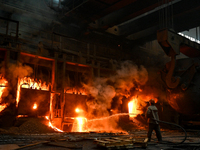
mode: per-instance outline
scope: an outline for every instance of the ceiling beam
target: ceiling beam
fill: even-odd
[[[102,10],[98,13],[93,16],[92,15],[92,20],[94,21],[104,16],[120,9],[137,1],[138,0],[117,0],[115,4],[114,2],[110,7],[104,8],[106,9]]]
[[[113,12],[97,20],[96,20],[88,25],[92,26],[90,27],[97,28],[108,29],[108,28],[113,26],[119,24],[136,17],[149,12],[150,11],[154,10],[155,9],[159,7],[157,6],[163,7],[164,4],[171,5],[168,3],[172,3],[172,0],[168,0],[162,3],[161,2],[161,1],[158,2],[157,0],[151,1],[147,3],[145,3],[145,0],[142,1],[138,1],[134,3],[130,4],[126,7],[123,7],[123,8]]]
[[[163,9],[171,5],[173,5],[176,3],[180,2],[182,0],[174,0],[172,3],[168,4],[164,4],[161,6],[155,7],[155,6],[159,4],[154,4],[154,9],[152,9],[153,7],[151,6],[150,6],[147,8],[145,8],[145,11],[143,10],[136,12],[138,14],[143,13],[137,17],[135,13],[135,17],[125,22],[123,22],[120,24],[119,24],[107,29],[106,32],[107,32],[120,36],[127,36],[134,33],[139,31],[140,30],[144,30],[145,28],[149,28],[152,26],[159,25],[159,10]],[[150,9],[149,10],[149,11],[146,10]]]

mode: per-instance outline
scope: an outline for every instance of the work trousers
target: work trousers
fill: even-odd
[[[159,140],[157,141],[162,141],[162,136],[161,135],[160,128],[159,124],[157,124],[149,123],[148,134],[147,133],[149,143],[151,141],[151,137],[153,130],[155,130],[157,139]]]

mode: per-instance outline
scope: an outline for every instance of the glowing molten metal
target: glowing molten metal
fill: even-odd
[[[74,118],[76,119],[74,124],[73,125],[72,132],[86,132],[87,131],[86,127],[87,119],[83,117],[78,117]]]
[[[130,118],[133,118],[137,116],[137,114],[140,114],[141,112],[142,111],[138,110],[139,106],[137,98],[132,98],[132,100],[128,103],[129,115]]]
[[[65,132],[61,130],[52,125],[52,123],[51,123],[48,116],[45,116],[46,119],[49,120],[49,122],[48,126],[55,130],[56,131],[61,132]]]
[[[77,118],[78,126],[78,132],[83,132],[83,130],[84,118],[82,117],[77,117],[76,120]]]
[[[37,104],[35,103],[34,102],[33,109],[37,109]]]
[[[63,132],[63,131],[59,129],[52,125],[52,124],[49,120],[49,127],[53,128],[54,130],[59,132]]]
[[[86,132],[87,131],[86,127],[87,119],[85,117],[79,116],[80,117],[76,117],[75,120],[74,124],[73,125],[72,132]],[[80,114],[83,115],[82,113],[85,112],[81,109],[77,108],[76,107],[75,112]]]

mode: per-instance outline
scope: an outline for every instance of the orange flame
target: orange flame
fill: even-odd
[[[139,109],[138,111],[139,106],[138,99],[136,98],[132,98],[132,100],[128,103],[129,113],[129,117],[132,118],[136,117],[137,115],[142,113]]]
[[[21,88],[20,81],[18,78],[17,92],[16,99],[16,107],[18,107],[18,105],[20,97],[20,90],[21,90],[20,86]]]
[[[7,106],[7,104],[4,104],[0,105],[0,112],[4,110]]]
[[[37,104],[35,103],[34,102],[33,109],[37,109]]]
[[[2,77],[1,76],[0,83],[0,104],[2,100],[2,96],[5,91],[7,87],[6,86],[8,82],[7,81],[7,80]],[[0,112],[4,110],[7,106],[9,104],[1,104],[0,107]]]
[[[24,88],[29,88],[39,90],[43,90],[48,91],[49,89],[49,85],[46,85],[46,84],[44,81],[43,84],[41,80],[37,81],[34,81],[36,80],[29,78],[31,77],[23,77],[25,78],[18,79],[17,93],[16,104],[17,107],[20,99],[20,93],[21,87]]]
[[[20,84],[22,88],[28,88],[35,89],[39,90],[39,89],[43,90],[47,90],[48,92],[49,88],[49,85],[46,85],[46,84],[44,81],[43,84],[41,80],[37,81],[34,81],[36,80],[29,78],[31,77],[25,77],[22,79],[20,79]]]
[[[65,93],[71,94],[75,94],[86,95],[86,92],[83,90],[78,89],[80,90],[72,89],[68,90],[70,89],[66,90]]]

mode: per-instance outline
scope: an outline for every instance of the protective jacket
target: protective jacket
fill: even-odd
[[[150,105],[152,106],[149,106],[146,112],[146,116],[148,119],[148,123],[159,124],[157,120],[156,122],[154,119],[159,120],[158,111],[157,107],[154,105]]]

